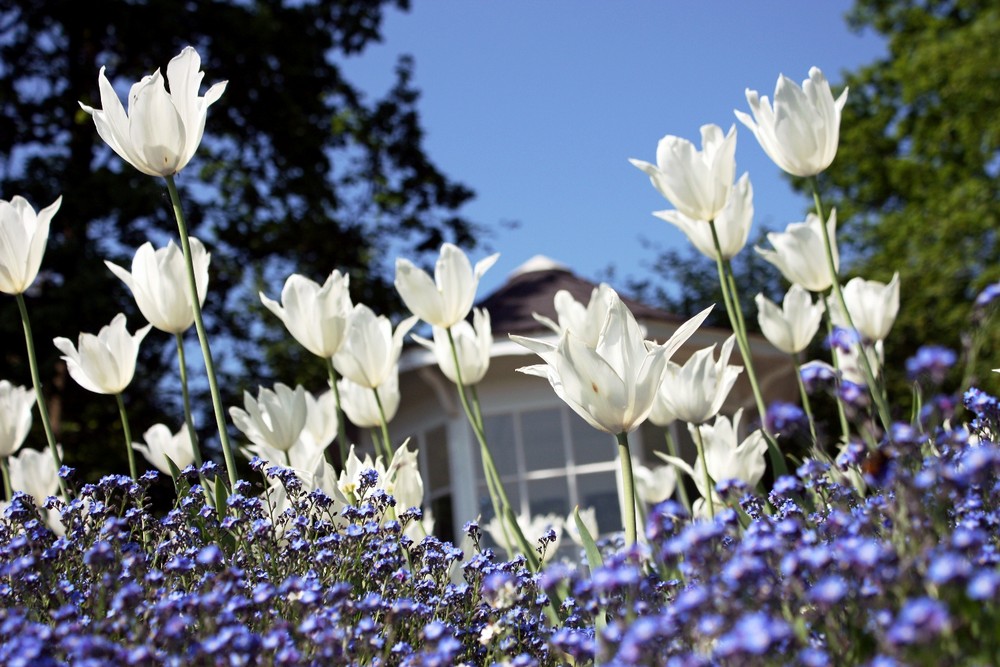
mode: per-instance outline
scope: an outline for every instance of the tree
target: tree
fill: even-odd
[[[148,239],[160,247],[177,233],[163,181],[143,175],[123,162],[104,145],[77,100],[99,106],[97,75],[102,64],[118,90],[165,63],[188,43],[200,50],[206,84],[229,80],[224,97],[210,109],[203,146],[178,181],[192,233],[205,241],[213,255],[207,314],[214,344],[229,375],[222,382],[232,405],[246,386],[273,381],[323,383],[324,368],[289,342],[276,319],[259,307],[258,288],[274,296],[289,273],[298,272],[322,282],[334,267],[350,273],[353,298],[386,313],[398,308],[388,265],[390,248],[418,259],[447,240],[471,248],[475,227],[457,212],[473,192],[443,175],[424,153],[410,58],[399,59],[394,85],[383,98],[371,100],[343,77],[338,61],[378,41],[385,7],[408,8],[408,0],[203,1],[189,2],[107,0],[82,8],[73,0],[0,1],[0,196],[23,195],[38,208],[63,195],[63,205],[53,224],[41,278],[29,301],[46,392],[51,398],[69,464],[107,460],[103,470],[123,470],[113,401],[103,401],[69,382],[50,340],[98,330],[120,311],[128,313],[131,331],[143,323],[126,288],[102,266],[105,258],[127,266],[135,249]],[[181,424],[175,397],[173,342],[154,332],[143,345],[142,372],[126,395],[136,437],[155,420]],[[0,346],[5,351],[0,375],[26,384],[28,376],[20,320],[12,298],[0,300]]]
[[[1000,57],[1000,7],[994,2],[974,0],[858,0],[848,19],[854,28],[872,28],[887,38],[888,56],[847,76],[844,83],[851,88],[842,120],[840,147],[834,164],[820,176],[820,191],[826,203],[837,207],[842,226],[838,240],[851,253],[850,274],[885,281],[900,272],[901,309],[893,330],[886,342],[887,363],[895,396],[901,390],[904,361],[922,343],[936,343],[960,350],[973,327],[972,302],[979,291],[1000,278],[1000,72],[994,65]],[[1000,331],[995,327],[984,336],[978,364],[970,379],[996,391],[995,375],[989,372],[1000,356]]]
[[[843,260],[842,283],[855,276],[888,282],[896,270],[900,273],[901,309],[886,344],[885,370],[893,403],[904,407],[909,397],[904,362],[923,344],[935,343],[968,353],[974,339],[983,345],[965,380],[997,392],[997,375],[989,372],[1000,360],[1000,327],[993,326],[973,336],[978,315],[972,301],[983,288],[1000,280],[1000,95],[1000,71],[993,65],[1000,56],[1000,5],[977,0],[858,0],[848,19],[855,29],[871,28],[888,38],[888,56],[846,76],[844,83],[851,89],[843,112],[838,153],[831,167],[819,176],[819,188],[825,206],[838,208],[838,240]],[[670,285],[657,291],[651,283],[635,285],[677,312],[692,312],[691,305],[720,298],[712,264],[695,252],[660,251],[653,272]],[[737,284],[779,300],[786,286],[776,284],[773,272],[748,248],[734,259]],[[803,179],[792,179],[793,185],[803,193],[803,216],[811,207],[811,185]],[[741,297],[747,324],[757,324],[751,293]],[[965,370],[959,367],[951,380],[957,384]]]

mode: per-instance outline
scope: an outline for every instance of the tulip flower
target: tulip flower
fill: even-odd
[[[632,314],[613,290],[603,286],[602,292],[612,299],[596,345],[592,347],[568,330],[563,333],[557,345],[544,341],[515,336],[510,338],[538,354],[547,363],[520,368],[518,372],[547,378],[557,395],[594,428],[616,435],[631,432],[647,418],[670,356],[697,328],[709,313],[709,308],[682,325],[665,344],[645,343],[640,327]]]
[[[55,496],[59,488],[58,468],[50,450],[39,451],[29,448],[21,449],[19,454],[8,458],[11,485],[14,491],[21,491],[33,496],[36,505],[41,507],[48,496]],[[61,459],[61,447],[59,453]]]
[[[657,426],[664,427],[668,426],[677,420],[677,416],[673,413],[671,408],[665,401],[656,399],[648,417],[650,422]]]
[[[379,386],[388,380],[395,372],[402,349],[403,339],[420,318],[412,316],[402,321],[393,332],[390,321],[384,316],[376,316],[365,304],[357,304],[352,311],[347,334],[341,348],[333,358],[333,364],[340,374],[355,383],[371,389]]]
[[[357,426],[363,428],[374,428],[382,426],[382,417],[372,389],[353,382],[345,378],[338,382],[342,407],[348,419]],[[398,383],[398,371],[393,373],[376,389],[384,412],[386,422],[391,421],[397,412],[401,399]]]
[[[843,289],[843,295],[850,317],[850,322],[836,301],[831,309],[831,316],[836,326],[847,328],[853,327],[867,341],[875,341],[884,340],[891,329],[899,309],[899,276],[897,271],[888,284],[863,279],[859,277],[850,280]]]
[[[129,287],[143,316],[156,328],[167,333],[178,334],[187,330],[194,322],[194,309],[188,292],[186,266],[183,253],[171,240],[166,247],[155,250],[150,242],[141,245],[134,255],[130,272],[110,262],[105,262],[108,268]],[[211,256],[197,238],[190,237],[192,260],[195,272],[199,303],[203,304],[206,296],[209,278],[208,271]]]
[[[733,334],[724,342],[717,361],[713,360],[715,345],[700,350],[694,353],[683,366],[669,361],[655,400],[664,402],[668,410],[678,419],[691,423],[700,424],[715,416],[721,408],[743,368],[728,364],[736,338]]]
[[[560,335],[568,331],[591,347],[596,347],[604,323],[609,311],[617,296],[608,285],[603,283],[592,291],[590,300],[586,306],[578,302],[567,290],[559,290],[554,297],[554,307],[557,313],[557,322],[536,313],[532,314],[535,319]]]
[[[633,463],[633,468],[636,480],[636,493],[643,502],[649,505],[654,505],[664,501],[673,495],[677,483],[676,472],[672,466],[658,466],[650,468],[638,463]]]
[[[700,425],[700,429],[704,445],[704,454],[709,473],[716,483],[732,479],[739,479],[751,487],[755,486],[763,476],[766,466],[764,455],[767,445],[762,431],[758,429],[747,436],[742,442],[738,442],[739,423],[744,412],[740,408],[731,419],[721,415],[717,417],[713,425]],[[689,424],[689,430],[694,430],[695,426]]]
[[[814,303],[808,291],[798,284],[793,284],[784,297],[781,309],[773,302],[760,293],[755,297],[758,309],[758,321],[762,332],[771,344],[782,352],[793,355],[797,354],[805,349],[813,339],[821,323],[825,305],[820,300]]]
[[[149,463],[165,474],[172,475],[168,458],[179,471],[194,463],[194,457],[191,445],[192,435],[185,424],[176,434],[171,434],[170,430],[165,424],[155,424],[146,431],[143,435],[145,443],[133,443],[133,447],[143,455]]]
[[[451,331],[455,346],[455,354],[458,358],[461,381],[465,386],[476,385],[486,376],[490,362],[490,352],[493,342],[489,313],[481,309],[473,309],[473,324],[464,320],[453,325]],[[432,351],[443,374],[452,382],[459,384],[459,375],[456,371],[454,357],[448,337],[448,331],[439,327],[433,327],[433,342],[416,335],[411,336],[417,343]]]
[[[422,506],[424,497],[424,487],[418,464],[418,452],[408,450],[409,439],[393,453],[392,462],[386,472],[386,477],[388,481],[385,486],[386,492],[394,497],[397,503],[396,507],[404,510]]]
[[[827,260],[823,234],[829,234],[835,270],[839,270],[839,255],[836,242],[836,210],[832,209],[824,231],[819,217],[812,213],[808,214],[806,221],[789,224],[784,232],[771,232],[766,235],[774,250],[755,247],[756,251],[767,261],[776,266],[790,283],[799,285],[812,292],[820,292],[829,288],[833,282]]]
[[[344,496],[356,500],[361,487],[363,472],[370,469],[375,470],[378,476],[375,488],[383,489],[386,482],[386,470],[382,458],[378,457],[373,461],[370,455],[366,453],[364,460],[357,458],[354,445],[351,445],[345,465],[339,476],[338,489]]]
[[[200,71],[201,61],[199,54],[189,45],[168,63],[167,69],[168,93],[159,69],[132,85],[128,96],[129,106],[127,114],[112,85],[105,75],[105,67],[100,69],[99,82],[102,110],[80,103],[81,108],[93,117],[98,134],[119,156],[141,172],[153,176],[173,176],[187,165],[201,142],[209,106],[220,98],[226,87],[226,82],[215,83],[202,98],[198,93],[204,73]]]
[[[495,254],[477,262],[474,269],[463,251],[451,243],[444,243],[435,267],[435,275],[433,279],[425,272],[419,269],[411,261],[401,258],[396,259],[395,286],[408,309],[421,319],[434,326],[446,329],[465,319],[472,307],[480,278],[498,260],[499,254]]]
[[[736,183],[726,205],[713,220],[723,259],[730,259],[740,252],[747,242],[754,212],[753,201],[753,190],[748,175],[744,174]],[[689,218],[678,210],[656,211],[654,215],[674,225],[682,231],[697,250],[711,259],[716,260],[719,254],[716,250],[711,227],[707,221]]]
[[[719,126],[705,125],[701,127],[702,150],[698,151],[690,141],[669,134],[659,141],[656,154],[657,165],[630,158],[631,163],[649,176],[654,187],[683,215],[691,219],[707,221],[714,220],[725,207],[730,197],[735,173],[736,130],[734,125],[725,136]]]
[[[334,393],[330,389],[315,397],[309,391],[305,391],[306,409],[306,421],[305,426],[300,436],[300,443],[310,449],[323,451],[334,441],[338,432],[338,418]]]
[[[0,459],[13,455],[23,444],[26,439],[31,427],[33,419],[32,413],[36,400],[32,391],[23,386],[15,386],[7,380],[1,380],[0,385]]]
[[[333,357],[341,347],[346,333],[347,323],[352,307],[349,291],[349,275],[334,270],[322,286],[300,274],[293,274],[286,279],[281,295],[281,304],[259,293],[262,303],[281,320],[295,339],[312,354],[325,358]]]
[[[293,390],[286,385],[278,383],[273,391],[260,386],[256,401],[248,392],[244,391],[244,402],[245,410],[232,406],[229,411],[234,423],[253,444],[271,447],[286,454],[299,438],[306,424],[307,411],[304,387],[300,385]]]
[[[252,444],[245,448],[249,453],[275,465],[290,467],[302,474],[322,479],[325,469],[321,465],[325,460],[325,451],[335,438],[338,428],[338,420],[333,392],[328,390],[316,398],[309,391],[304,391],[306,410],[306,421],[301,433],[291,448],[284,452],[268,445]]]
[[[781,169],[794,176],[805,177],[813,176],[823,171],[832,163],[838,148],[841,113],[848,97],[846,88],[835,102],[827,79],[817,67],[809,69],[809,77],[800,87],[783,75],[779,77],[775,90],[773,110],[767,97],[760,98],[757,91],[746,90],[746,97],[754,117],[736,110],[736,117],[753,132],[764,151]]]
[[[764,455],[767,445],[763,432],[758,429],[745,438],[742,442],[738,442],[738,428],[744,410],[739,409],[731,420],[726,416],[718,415],[713,425],[701,425],[689,424],[688,428],[694,440],[702,442],[702,451],[697,458],[693,467],[680,458],[657,453],[661,458],[687,474],[692,478],[703,500],[694,504],[695,513],[701,513],[707,500],[709,507],[722,501],[714,488],[717,483],[733,479],[741,480],[751,487],[755,486],[763,476],[766,466]]]
[[[61,195],[52,204],[36,213],[32,206],[22,196],[16,196],[9,201],[0,200],[0,292],[13,295],[22,294],[32,285],[38,274],[47,243],[51,219],[61,206]]]
[[[71,377],[82,387],[95,393],[114,395],[121,394],[133,379],[140,344],[153,325],[144,326],[133,335],[127,333],[125,315],[120,313],[106,326],[101,328],[97,335],[81,333],[78,340],[78,349],[68,338],[54,338],[54,345],[61,351]]]

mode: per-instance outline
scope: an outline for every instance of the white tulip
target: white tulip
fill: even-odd
[[[375,428],[381,425],[382,421],[372,388],[360,385],[346,378],[337,381],[341,400],[341,407],[349,420],[358,427],[365,428]],[[387,423],[391,422],[398,410],[401,398],[398,383],[398,369],[376,388]]]
[[[590,347],[596,347],[603,327],[612,306],[619,297],[606,282],[593,289],[587,305],[580,304],[567,290],[559,290],[554,297],[554,305],[557,315],[557,322],[534,312],[534,318],[561,336],[567,331]]]
[[[279,382],[273,391],[260,386],[256,401],[248,392],[244,391],[244,400],[245,410],[235,407],[230,407],[230,413],[236,426],[255,444],[271,447],[283,453],[288,452],[300,437],[306,423],[307,411],[304,387],[300,385],[294,390]]]
[[[489,313],[481,309],[473,309],[473,324],[465,320],[457,323],[450,328],[461,373],[461,381],[466,386],[476,385],[484,378],[489,368],[491,347],[493,342]],[[416,335],[411,336],[417,343],[432,351],[443,374],[454,383],[459,383],[452,349],[448,339],[448,330],[437,327],[433,327],[433,342]]]
[[[26,439],[31,427],[33,419],[32,413],[36,400],[35,393],[24,386],[15,386],[7,380],[1,380],[0,385],[0,459],[10,456],[16,452],[23,444]]]
[[[50,448],[40,451],[29,448],[21,449],[19,454],[8,458],[11,487],[15,491],[21,491],[33,496],[36,505],[40,507],[49,496],[55,496],[59,489],[58,470]],[[60,447],[58,456],[62,457],[62,452]]]
[[[767,261],[776,266],[790,283],[800,285],[806,289],[815,292],[821,292],[831,287],[833,280],[830,274],[823,237],[824,233],[829,234],[834,269],[839,271],[839,255],[836,242],[836,210],[832,209],[825,230],[819,217],[812,213],[808,214],[806,221],[788,224],[784,233],[773,232],[766,234],[774,250],[755,247],[756,251]]]
[[[822,301],[813,302],[812,298],[807,290],[798,284],[793,284],[784,297],[781,310],[761,293],[754,297],[758,308],[758,322],[764,335],[777,349],[788,354],[796,354],[806,349],[815,336],[826,308]]]
[[[658,144],[656,153],[657,165],[631,158],[631,163],[649,176],[654,187],[683,215],[695,220],[714,220],[725,207],[729,199],[735,175],[736,130],[734,125],[725,136],[718,125],[705,125],[701,127],[702,150],[698,151],[692,142],[682,138],[670,135],[663,137]]]
[[[484,273],[495,263],[499,256],[495,254],[477,262],[474,269],[465,254],[456,245],[444,243],[435,267],[434,279],[407,259],[397,258],[395,285],[407,308],[421,319],[434,326],[446,329],[465,319],[473,305],[479,281]]]
[[[722,253],[722,259],[731,259],[743,249],[748,239],[754,213],[753,200],[753,191],[748,174],[744,174],[736,183],[727,203],[714,220],[714,224]],[[682,231],[699,252],[715,261],[719,254],[716,250],[711,227],[708,221],[689,218],[677,210],[655,211],[654,215],[674,225]]]
[[[790,174],[801,177],[813,176],[825,170],[835,158],[839,142],[839,131],[842,110],[847,100],[847,89],[834,101],[829,84],[821,71],[813,66],[809,71],[809,77],[800,87],[783,75],[779,77],[775,90],[773,110],[767,97],[760,98],[758,92],[747,89],[746,96],[754,118],[743,112],[735,111],[737,118],[752,131],[767,154],[780,168]]]
[[[142,245],[134,255],[130,272],[110,262],[105,262],[108,268],[129,287],[143,316],[156,328],[162,331],[175,334],[185,332],[194,322],[194,308],[188,291],[187,266],[180,248],[171,241],[165,248],[154,250],[152,244],[148,242]],[[191,258],[194,267],[199,303],[204,305],[209,279],[208,272],[211,256],[197,238],[190,237]]]
[[[286,279],[281,295],[281,304],[260,293],[259,297],[264,305],[281,320],[295,339],[312,354],[328,359],[338,352],[344,340],[352,306],[349,291],[349,275],[334,270],[322,286],[299,274],[293,274]]]
[[[365,304],[357,304],[351,313],[346,337],[341,348],[333,358],[333,364],[340,375],[358,384],[368,388],[376,388],[386,381],[395,372],[402,349],[404,337],[419,319],[416,315],[404,320],[393,331],[390,321],[384,316],[376,316]]]
[[[681,326],[667,342],[661,345],[646,342],[635,318],[615,292],[603,285],[601,291],[611,299],[604,321],[600,327],[596,346],[592,347],[568,329],[561,336],[558,344],[516,336],[510,338],[538,354],[547,363],[516,369],[520,372],[547,378],[557,395],[594,428],[616,435],[631,432],[648,417],[669,358],[697,328],[709,313],[707,309]]]
[[[36,213],[32,206],[22,196],[16,196],[9,201],[0,200],[0,292],[15,295],[24,293],[36,279],[47,244],[51,219],[61,206],[61,195],[52,204]]]
[[[676,472],[673,467],[662,465],[650,468],[633,461],[633,470],[637,495],[645,504],[654,505],[660,503],[673,495],[677,482]]]
[[[99,80],[102,110],[80,103],[81,108],[93,117],[99,135],[120,157],[145,174],[166,177],[177,173],[187,165],[201,142],[209,106],[220,98],[226,86],[226,82],[215,83],[202,98],[198,93],[204,73],[200,71],[201,61],[199,54],[190,45],[168,63],[167,69],[168,93],[159,69],[131,86],[128,97],[129,105],[127,114],[112,85],[106,77],[104,67],[100,69]]]
[[[884,340],[891,329],[899,309],[899,275],[897,271],[888,284],[877,281],[865,280],[859,277],[849,281],[842,291],[850,317],[850,323],[836,300],[831,308],[831,315],[835,326],[850,328],[852,322],[855,330],[867,341],[875,341]]]
[[[133,379],[140,344],[153,325],[148,325],[140,329],[133,335],[128,334],[126,327],[126,316],[118,313],[109,325],[102,327],[97,335],[80,333],[77,349],[69,339],[60,337],[53,340],[56,347],[61,351],[71,377],[84,388],[95,393],[113,395],[120,394]]]
[[[669,361],[654,402],[664,402],[667,410],[678,419],[691,423],[700,424],[715,416],[721,408],[743,368],[728,364],[735,341],[735,335],[731,335],[723,344],[718,361],[714,360],[715,345],[696,351],[683,366]]]
[[[186,424],[175,434],[171,433],[169,428],[163,424],[156,424],[148,429],[143,435],[145,443],[133,443],[133,448],[143,454],[147,461],[165,474],[172,474],[167,459],[171,460],[178,470],[183,470],[194,462],[191,433]]]

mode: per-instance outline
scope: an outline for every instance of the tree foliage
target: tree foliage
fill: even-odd
[[[120,311],[128,313],[131,331],[143,323],[126,288],[102,266],[106,258],[128,267],[135,248],[149,239],[158,247],[177,234],[164,183],[130,168],[104,145],[77,100],[99,107],[97,76],[101,65],[122,96],[129,84],[159,68],[189,43],[201,52],[206,84],[229,80],[224,97],[210,109],[205,138],[193,162],[177,178],[190,228],[212,251],[211,285],[206,310],[215,346],[229,375],[223,383],[232,404],[244,388],[278,377],[287,383],[323,377],[323,366],[288,343],[278,321],[259,306],[258,288],[276,297],[286,276],[295,271],[322,282],[334,267],[350,273],[353,297],[385,313],[397,307],[387,261],[398,251],[418,259],[445,240],[472,247],[474,227],[457,212],[472,191],[446,177],[424,154],[411,59],[400,58],[391,90],[373,100],[344,78],[339,62],[378,41],[385,8],[408,9],[408,0],[202,1],[187,2],[108,0],[83,6],[71,0],[0,1],[0,197],[22,194],[38,208],[63,195],[63,206],[54,221],[40,281],[28,300],[47,393],[59,418],[60,436],[71,464],[117,456],[114,404],[80,390],[68,379],[50,340],[98,330]],[[142,372],[126,395],[137,436],[156,419],[180,425],[174,400],[152,404],[157,382],[176,393],[173,341],[154,331],[144,345]],[[28,376],[20,321],[13,299],[0,300],[0,346],[3,350],[3,376],[26,384]]]
[[[895,270],[900,272],[901,310],[887,344],[887,368],[901,371],[904,361],[921,343],[937,343],[959,350],[970,341],[973,324],[972,303],[978,291],[1000,279],[1000,75],[995,63],[1000,59],[1000,4],[975,0],[858,0],[848,19],[855,28],[871,28],[887,38],[888,56],[846,76],[850,91],[841,126],[841,143],[836,161],[820,178],[820,191],[825,201],[837,207],[842,226],[839,238],[852,254],[851,274],[888,282]],[[995,327],[984,337],[979,364],[970,377],[989,388],[1000,349],[1000,337]]]
[[[858,0],[847,20],[857,29],[873,29],[887,38],[888,56],[845,76],[843,84],[851,87],[842,119],[838,154],[831,167],[818,177],[824,205],[838,208],[838,241],[844,265],[843,283],[853,276],[888,282],[896,270],[900,273],[901,309],[886,344],[886,371],[891,394],[906,400],[905,360],[922,344],[936,343],[964,353],[963,367],[972,347],[980,345],[977,362],[955,371],[966,380],[996,390],[997,375],[989,372],[1000,358],[1000,326],[977,330],[984,314],[974,312],[973,300],[984,287],[1000,280],[1000,68],[1000,5],[984,0]],[[652,271],[670,284],[666,289],[648,281],[631,286],[643,295],[679,312],[694,312],[694,304],[721,300],[713,263],[691,249],[660,251]],[[757,323],[752,296],[759,290],[777,301],[786,287],[749,247],[733,260],[737,283],[754,292],[740,297],[748,325]],[[811,207],[811,184],[799,178],[792,184],[803,193],[803,216]],[[724,313],[716,313],[716,321],[726,325]]]

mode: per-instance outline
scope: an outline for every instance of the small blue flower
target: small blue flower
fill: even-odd
[[[939,345],[926,345],[919,348],[914,356],[907,359],[905,363],[908,377],[913,380],[923,377],[929,378],[933,384],[938,385],[943,382],[948,370],[957,362],[957,355],[953,350]]]

